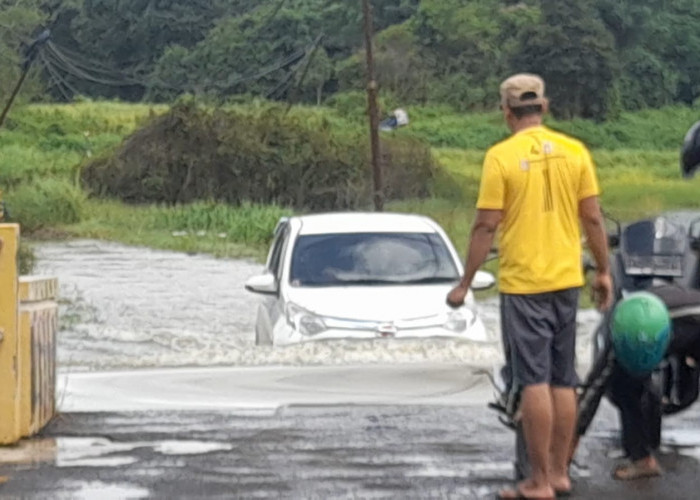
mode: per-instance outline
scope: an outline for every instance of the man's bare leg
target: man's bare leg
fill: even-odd
[[[573,388],[552,388],[553,416],[553,421],[550,462],[550,482],[555,491],[567,491],[571,489],[571,483],[569,475],[569,466],[574,438],[577,413],[576,395]]]
[[[526,386],[523,391],[521,407],[523,431],[528,450],[528,456],[531,468],[531,477],[518,484],[518,491],[527,498],[554,498],[554,491],[549,481],[550,461],[550,456],[553,428],[553,412],[552,395],[549,385],[545,384]]]

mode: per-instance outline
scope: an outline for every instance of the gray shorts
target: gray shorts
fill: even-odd
[[[576,317],[580,288],[559,291],[537,294],[501,294],[501,322],[505,355],[514,388],[542,384],[549,384],[556,387],[577,387],[578,377],[575,369]]]

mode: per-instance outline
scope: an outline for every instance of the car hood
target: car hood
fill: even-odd
[[[299,288],[289,289],[288,300],[313,313],[323,316],[344,319],[375,321],[388,321],[418,319],[443,313],[447,310],[446,297],[453,285],[447,284],[438,285],[378,286],[327,287],[319,288]]]

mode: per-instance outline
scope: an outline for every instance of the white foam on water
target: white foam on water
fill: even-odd
[[[209,366],[296,366],[404,363],[461,363],[485,368],[503,364],[497,297],[479,301],[478,310],[494,341],[481,343],[451,339],[340,341],[313,342],[280,348],[254,346],[254,319],[259,297],[244,290],[243,284],[247,278],[260,272],[262,266],[255,262],[163,251],[88,240],[37,244],[38,272],[58,277],[61,296],[59,314],[58,365],[61,372],[71,372],[136,368]],[[588,362],[590,357],[589,331],[598,318],[583,310],[579,319],[583,336],[578,347],[579,358]]]
[[[192,455],[205,454],[222,451],[229,451],[233,449],[232,444],[219,442],[188,440],[167,440],[121,443],[98,437],[92,438],[61,437],[55,439],[55,450],[50,457],[58,468],[77,467],[116,467],[130,465],[139,461],[139,459],[129,454],[137,449],[150,448],[155,452],[164,455]]]
[[[233,449],[232,445],[222,443],[193,441],[176,441],[164,441],[156,443],[153,446],[155,451],[164,455],[189,455],[204,454],[221,451],[229,451]]]
[[[129,465],[137,462],[136,457],[119,455],[118,454],[132,451],[140,446],[134,443],[116,443],[104,438],[82,438],[67,437],[56,439],[55,465],[60,468],[77,467],[114,467],[122,465]]]
[[[664,444],[672,446],[685,448],[690,447],[700,447],[700,429],[686,429],[678,428],[676,429],[664,429],[662,433],[662,440]]]
[[[97,498],[101,500],[126,500],[148,498],[150,494],[149,490],[135,485],[120,483],[108,483],[100,481],[86,481],[64,480],[59,483],[58,491],[52,494],[52,498],[60,499],[83,500],[93,500]],[[63,491],[68,493],[57,493]]]
[[[115,457],[108,457],[90,458],[67,460],[57,460],[56,465],[59,468],[84,467],[90,467],[105,468],[126,466],[139,462],[138,458],[127,456],[119,456]]]

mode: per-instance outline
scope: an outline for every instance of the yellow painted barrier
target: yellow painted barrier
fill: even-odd
[[[20,277],[19,286],[20,312],[19,327],[21,367],[20,384],[20,432],[22,437],[33,435],[40,431],[51,419],[55,412],[55,385],[56,333],[58,325],[58,306],[55,300],[58,286],[56,278],[28,277]]]
[[[0,345],[0,444],[14,444],[22,438],[37,434],[55,415],[55,382],[56,338],[58,315],[56,299],[58,286],[56,278],[32,277],[17,277],[17,251],[19,239],[19,226],[12,224],[0,224],[0,325],[3,335]]]
[[[20,438],[19,377],[20,362],[19,355],[18,320],[18,282],[17,255],[19,236],[19,226],[15,224],[0,224],[0,333],[2,337],[0,344],[0,444],[13,444]]]

